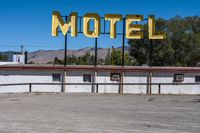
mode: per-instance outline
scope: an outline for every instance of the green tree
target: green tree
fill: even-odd
[[[90,54],[88,51],[86,54],[82,56],[76,57],[72,55],[68,55],[67,60],[67,65],[94,65],[95,60],[95,56]],[[61,60],[56,57],[55,56],[54,63],[55,64],[64,64],[64,60],[65,59]],[[98,60],[99,65],[100,64],[104,63],[104,60],[100,58]]]
[[[109,55],[106,56],[105,60],[105,64],[108,65],[121,65],[122,61],[122,51],[118,49],[114,49],[113,47],[111,54],[111,56]],[[124,57],[125,61],[125,65],[134,65],[135,63],[135,61],[133,57],[132,57],[127,53],[125,53],[125,59]]]
[[[153,43],[153,53],[152,55],[153,59],[152,64],[155,66],[196,66],[200,61],[200,54],[198,54],[200,51],[200,18],[197,16],[183,18],[179,16],[177,16],[173,18],[168,20],[161,19],[161,18],[156,21],[156,30],[163,31],[167,32],[167,39],[161,41],[157,40],[153,40],[152,45]],[[148,39],[147,24],[144,27],[144,39],[138,40],[129,40],[128,42],[130,46],[130,55],[134,57],[135,58],[137,63],[135,64],[139,65],[148,64],[149,51],[150,40]]]
[[[29,61],[28,64],[36,64],[32,61]],[[47,62],[47,64],[48,64],[48,63]]]
[[[6,55],[2,54],[0,54],[0,61],[7,61],[8,59],[8,57]]]
[[[54,64],[64,64],[64,62],[56,57],[54,59]]]
[[[78,64],[77,57],[73,56],[74,55],[69,55],[67,58],[67,64],[71,65]]]

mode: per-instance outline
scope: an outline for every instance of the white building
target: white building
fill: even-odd
[[[196,67],[151,67],[153,68],[145,67],[127,67],[103,66],[96,67],[92,66],[49,66],[27,65],[0,65],[0,93],[17,92],[29,92],[30,87],[32,92],[85,92],[89,93],[93,92],[98,93],[112,93],[135,94],[196,94],[200,94],[200,68]],[[118,84],[108,84],[110,83],[120,83]],[[40,83],[46,83],[45,84],[37,84]],[[28,84],[33,83],[31,86]],[[27,83],[23,85],[21,83]],[[12,85],[14,84],[20,84],[18,85]],[[9,84],[11,85],[4,85]]]
[[[25,64],[26,60],[25,58],[25,54],[23,52],[21,53],[17,53],[13,54],[13,62],[24,64]]]
[[[0,65],[4,65],[8,64],[6,65],[11,64],[27,64],[27,52],[22,52],[24,51],[20,52],[6,52],[7,54],[6,55],[8,56],[8,60],[6,61],[0,62]]]

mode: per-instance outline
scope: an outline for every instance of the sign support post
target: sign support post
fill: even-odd
[[[97,67],[97,63],[98,57],[97,59],[97,54],[98,46],[97,48],[98,43],[98,39],[96,37],[95,39],[95,67]]]
[[[125,61],[124,57],[125,55],[125,18],[123,18],[123,33],[122,40],[123,38],[122,43],[122,64],[121,62],[122,67],[124,67]]]
[[[67,33],[65,36],[65,46],[64,59],[64,66],[67,66]],[[66,22],[67,20],[67,15],[65,18]]]

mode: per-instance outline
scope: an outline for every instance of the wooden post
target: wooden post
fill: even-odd
[[[161,85],[159,83],[158,88],[158,94],[161,94]]]
[[[62,75],[62,79],[61,92],[65,92],[65,87],[67,86],[65,85],[66,79],[66,71],[63,71]]]
[[[95,93],[97,91],[97,87],[95,90],[95,86],[97,73],[95,70],[94,73],[92,75],[92,93]]]
[[[31,94],[32,90],[32,84],[29,84],[29,91]]]
[[[147,84],[147,89],[146,94],[151,94],[151,89],[152,91],[151,87],[152,79],[152,72],[149,72],[148,75],[147,80],[148,86]]]
[[[98,93],[99,92],[98,88],[98,84],[96,84],[96,93]]]
[[[119,94],[123,94],[123,82],[124,72],[122,72],[120,76],[120,80],[119,84],[120,82],[119,89]]]

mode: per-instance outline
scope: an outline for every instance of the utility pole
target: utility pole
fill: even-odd
[[[21,54],[25,53],[24,52],[24,46],[22,45],[20,45],[21,50]]]

